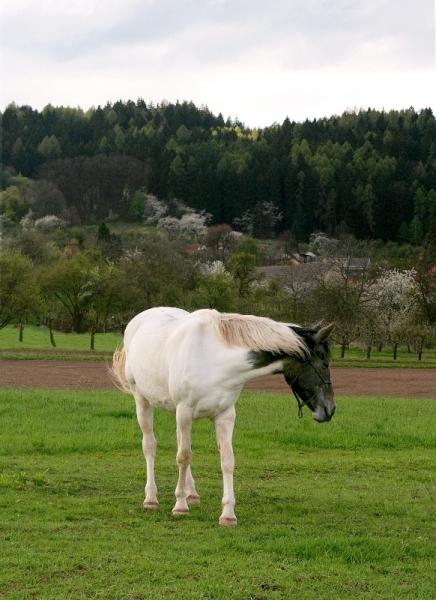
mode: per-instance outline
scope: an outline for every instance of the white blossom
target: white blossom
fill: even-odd
[[[145,223],[149,225],[154,225],[158,224],[161,219],[166,215],[168,211],[168,207],[154,195],[148,194],[145,197],[144,207],[144,211]]]
[[[206,224],[206,219],[205,215],[194,212],[184,214],[181,218],[179,226],[182,233],[189,236],[193,235],[197,236],[204,235],[207,229]]]
[[[412,313],[416,310],[418,302],[418,289],[416,281],[416,272],[414,269],[402,271],[394,269],[383,271],[379,277],[367,288],[366,295],[367,306],[372,312],[375,318],[380,324],[385,336],[389,341],[396,332],[398,333],[406,327]]]
[[[208,262],[199,264],[199,269],[203,274],[207,275],[211,275],[222,274],[226,272],[225,266],[223,262],[218,260]]]
[[[391,270],[386,270],[370,285],[368,290],[369,302],[376,306],[380,311],[385,312],[407,313],[416,304],[417,296],[416,272],[414,269],[402,271],[395,269]]]
[[[309,246],[312,251],[318,254],[326,254],[330,253],[335,250],[338,245],[339,241],[333,238],[329,238],[324,232],[315,232],[309,235]]]
[[[40,229],[46,231],[51,231],[58,228],[63,227],[66,223],[61,219],[54,215],[47,215],[35,221],[35,228]]]
[[[20,224],[22,228],[28,230],[32,229],[35,225],[35,222],[33,216],[33,211],[30,209],[26,214],[20,221]]]
[[[156,223],[159,228],[166,229],[167,231],[175,233],[180,231],[180,220],[175,217],[167,216],[164,217],[159,219],[160,220]]]
[[[192,210],[184,214],[179,218],[171,216],[165,216],[159,219],[157,226],[173,233],[177,233],[187,237],[196,237],[204,235],[207,230],[206,222],[208,217],[207,213],[198,213]]]

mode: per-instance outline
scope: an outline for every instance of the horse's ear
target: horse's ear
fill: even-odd
[[[335,323],[331,323],[321,328],[316,332],[315,336],[314,334],[314,339],[316,343],[320,343],[327,339],[333,330],[335,326]]]

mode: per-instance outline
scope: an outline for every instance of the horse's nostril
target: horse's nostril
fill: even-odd
[[[327,422],[331,420],[335,412],[336,407],[334,406],[330,408],[325,406],[324,409],[324,418],[319,421]]]

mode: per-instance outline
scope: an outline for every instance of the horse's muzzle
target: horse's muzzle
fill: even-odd
[[[336,408],[334,404],[330,407],[320,407],[313,413],[313,418],[318,422],[327,422],[331,420],[335,412]]]

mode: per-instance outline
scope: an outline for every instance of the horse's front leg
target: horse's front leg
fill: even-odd
[[[176,412],[177,432],[177,454],[176,459],[179,469],[179,476],[177,486],[175,491],[176,501],[175,505],[171,512],[175,515],[180,515],[188,513],[189,509],[187,500],[188,492],[191,493],[191,489],[188,488],[188,473],[192,456],[191,445],[192,415],[191,409],[187,408],[182,405],[178,405]]]
[[[157,494],[157,490],[154,473],[154,466],[156,450],[156,441],[153,429],[153,409],[144,398],[135,392],[134,397],[135,397],[137,418],[143,434],[142,443],[142,447],[147,469],[147,479],[145,487],[145,497],[143,505],[145,510],[154,510],[158,508]]]
[[[233,486],[234,458],[232,443],[232,438],[235,420],[235,408],[233,406],[215,418],[215,426],[217,442],[220,452],[222,473],[223,475],[223,484],[222,513],[219,519],[220,525],[227,526],[234,526],[238,523],[234,512],[235,500]]]
[[[185,488],[187,501],[189,505],[196,505],[200,504],[200,497],[196,490],[196,486],[194,478],[193,478],[190,465],[188,465],[186,473],[186,483]],[[177,441],[178,447],[180,442],[179,440],[180,436],[178,431],[177,434]]]

